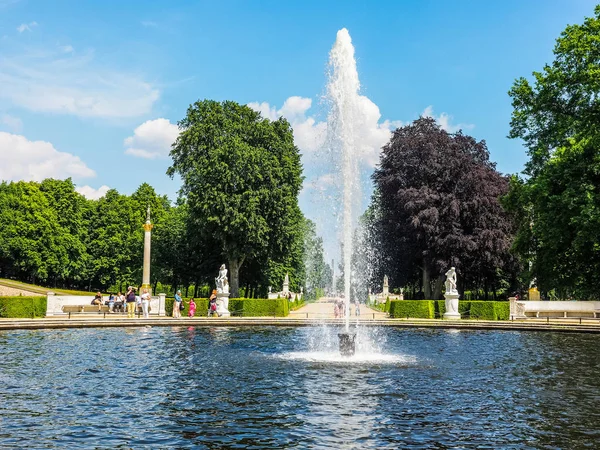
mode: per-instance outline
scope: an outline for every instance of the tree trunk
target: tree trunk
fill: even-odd
[[[436,278],[435,283],[433,295],[433,300],[439,300],[442,296],[442,287],[444,283],[445,278],[444,275],[441,275]]]
[[[229,272],[230,298],[239,298],[239,272],[242,262],[237,258],[231,258],[229,261]]]
[[[422,282],[424,295],[425,299],[431,299],[432,292],[431,291],[430,273],[429,269],[426,264],[424,264],[422,270]]]

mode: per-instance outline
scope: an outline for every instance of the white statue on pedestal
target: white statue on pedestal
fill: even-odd
[[[446,291],[444,295],[445,299],[445,307],[446,311],[443,318],[450,319],[460,319],[461,316],[458,310],[458,306],[459,296],[457,289],[457,278],[456,274],[455,267],[452,267],[445,273],[446,279],[445,285]]]
[[[217,293],[217,297],[216,301],[217,307],[217,313],[219,317],[229,317],[230,313],[228,309],[229,295],[229,285],[227,275],[227,270],[224,263],[222,264],[219,270],[218,278],[215,278]]]

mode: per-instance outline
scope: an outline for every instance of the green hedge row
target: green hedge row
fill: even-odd
[[[232,315],[246,317],[274,316],[279,317],[286,317],[289,313],[289,303],[287,299],[283,298],[279,298],[277,299],[230,299],[229,304],[229,310]]]
[[[396,318],[442,318],[445,311],[445,300],[394,300],[390,302],[389,312],[391,317]],[[510,313],[510,304],[506,301],[469,301],[459,300],[459,312],[462,318],[467,319],[496,320],[508,320]]]
[[[45,317],[47,306],[47,296],[15,296],[13,297],[0,297],[0,317],[5,318],[22,318]]]
[[[292,305],[295,307],[298,302],[288,302],[287,298],[271,299],[247,299],[239,298],[239,299],[229,299],[229,310],[232,316],[252,317],[269,316],[284,317],[288,315]],[[209,300],[204,298],[202,299],[194,299],[196,306],[195,316],[202,317],[207,316],[208,306]],[[167,316],[172,316],[174,298],[166,298],[165,311]],[[183,299],[186,308],[181,312],[182,316],[188,316],[189,310],[189,299]]]
[[[390,317],[397,318],[434,318],[434,308],[433,301],[423,300],[397,300],[389,301],[386,302],[386,307],[389,302],[389,311]]]

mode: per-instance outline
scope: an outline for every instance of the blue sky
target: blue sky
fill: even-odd
[[[516,77],[528,75],[552,60],[554,41],[567,24],[580,23],[593,13],[594,1],[582,0],[435,1],[325,2],[241,1],[237,2],[131,1],[127,2],[0,0],[0,178],[8,180],[71,177],[87,196],[98,196],[108,187],[130,194],[144,180],[174,200],[180,183],[164,175],[169,164],[168,147],[189,104],[198,99],[232,100],[249,104],[273,117],[283,113],[293,123],[298,144],[304,154],[306,183],[300,201],[306,216],[316,219],[323,234],[324,219],[313,201],[332,181],[330,169],[319,163],[318,136],[326,116],[321,100],[325,88],[328,53],[340,28],[347,27],[354,43],[363,95],[372,103],[364,143],[375,147],[363,162],[364,173],[368,174],[377,158],[377,150],[395,124],[409,122],[424,113],[432,115],[451,131],[460,127],[477,138],[486,140],[501,173],[520,172],[527,157],[521,143],[506,139],[512,107],[507,92]]]

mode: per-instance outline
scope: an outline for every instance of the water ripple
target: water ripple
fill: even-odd
[[[357,355],[350,359],[338,356],[336,328],[225,328],[157,328],[8,331],[0,333],[0,448],[329,448],[333,449],[460,448],[506,448],[510,449],[591,448],[599,441],[600,359],[597,355],[598,337],[591,335],[489,331],[450,332],[442,330],[359,329]]]

